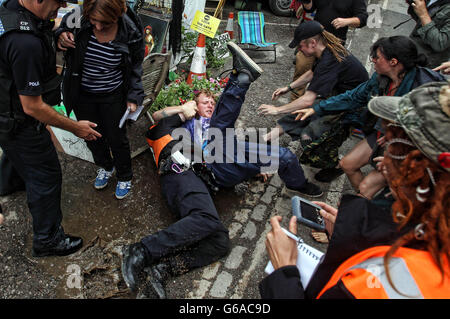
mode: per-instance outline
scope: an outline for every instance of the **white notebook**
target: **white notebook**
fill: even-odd
[[[296,265],[299,270],[300,274],[300,279],[305,290],[307,286],[318,265],[319,265],[324,255],[324,253],[305,243],[300,238],[296,237],[297,239],[298,256]],[[274,270],[272,263],[269,261],[264,271],[268,274],[272,273]],[[294,237],[290,232],[288,236],[294,239]],[[283,227],[282,229],[287,232]]]

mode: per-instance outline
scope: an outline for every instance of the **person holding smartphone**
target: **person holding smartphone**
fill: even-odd
[[[353,298],[357,299],[402,298],[450,298],[449,250],[450,242],[448,223],[450,216],[448,208],[450,196],[450,109],[450,86],[444,82],[427,83],[402,97],[375,97],[369,104],[369,110],[387,122],[386,135],[386,149],[381,164],[376,167],[383,173],[391,190],[394,203],[383,207],[359,196],[343,195],[338,209],[321,202],[313,202],[322,207],[321,214],[326,222],[330,243],[324,258],[306,288],[302,286],[296,265],[297,253],[296,242],[285,235],[280,226],[281,216],[271,218],[272,230],[267,234],[266,247],[275,271],[259,283],[262,298]],[[292,217],[289,223],[289,231],[296,233],[296,218]],[[419,124],[417,117],[422,119]]]

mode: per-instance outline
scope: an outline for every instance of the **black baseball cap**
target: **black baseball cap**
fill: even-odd
[[[298,45],[302,40],[310,38],[316,35],[321,33],[324,29],[322,25],[319,22],[315,21],[307,21],[299,24],[295,30],[294,34],[294,38],[289,45],[290,48],[294,48],[298,46]]]

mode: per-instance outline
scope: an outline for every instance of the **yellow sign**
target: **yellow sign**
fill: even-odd
[[[214,38],[216,32],[218,28],[221,21],[221,20],[197,10],[190,28],[211,38]]]

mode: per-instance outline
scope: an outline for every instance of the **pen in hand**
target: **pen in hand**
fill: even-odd
[[[290,238],[294,240],[299,243],[301,243],[304,241],[298,237],[291,232],[282,227],[281,226],[281,230]]]

